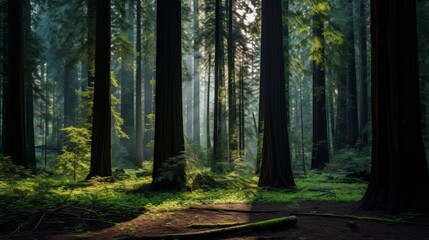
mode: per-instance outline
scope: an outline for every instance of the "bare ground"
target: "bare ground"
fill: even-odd
[[[350,203],[324,202],[306,202],[298,204],[275,203],[267,204],[230,204],[198,206],[190,209],[157,213],[146,213],[127,221],[120,222],[113,226],[99,225],[94,226],[92,231],[85,232],[77,234],[64,231],[55,231],[43,228],[32,233],[22,234],[8,238],[9,235],[0,236],[0,239],[104,239],[121,239],[125,238],[132,239],[152,235],[192,232],[201,231],[201,229],[191,229],[186,227],[193,223],[251,222],[290,215],[292,213],[305,213],[318,214],[329,213],[341,215],[346,214],[352,214],[358,216],[392,218],[393,216],[383,214],[379,212],[353,212],[354,205]],[[340,218],[333,218],[318,216],[306,216],[298,215],[298,222],[296,226],[290,229],[270,230],[259,232],[243,232],[236,234],[222,237],[219,239],[285,239],[308,240],[313,239],[317,240],[354,239],[425,240],[429,240],[429,216],[419,216],[409,220],[418,222],[420,224],[413,224],[378,222]],[[403,218],[410,215],[395,216]]]

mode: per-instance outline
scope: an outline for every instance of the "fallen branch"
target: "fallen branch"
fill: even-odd
[[[236,226],[246,224],[246,222],[225,222],[221,223],[196,223],[190,224],[190,225],[186,227],[188,228],[200,229],[205,228],[222,228]]]
[[[412,222],[400,219],[385,218],[373,217],[364,216],[344,215],[339,215],[328,213],[319,214],[311,213],[290,213],[294,215],[305,216],[323,217],[332,218],[337,218],[350,219],[366,221],[374,222],[395,223],[424,226],[429,226],[429,224],[425,223]]]
[[[231,212],[250,213],[276,213],[285,212],[287,211],[279,210],[253,210],[235,209],[222,208],[208,207],[191,207],[188,209],[197,210],[215,211],[224,212]]]
[[[284,229],[296,225],[297,220],[296,216],[291,216],[287,217],[277,218],[267,220],[235,226],[228,227],[219,229],[215,229],[197,232],[188,233],[184,233],[164,235],[155,235],[136,237],[129,237],[123,239],[142,239],[140,240],[149,239],[195,239],[210,238],[229,235],[246,231],[258,231],[265,230]]]

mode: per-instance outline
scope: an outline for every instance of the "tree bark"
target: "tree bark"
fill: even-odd
[[[93,122],[92,130],[91,153],[91,162],[90,171],[86,179],[96,176],[105,177],[112,176],[111,163],[111,107],[110,60],[111,29],[110,6],[110,0],[97,0],[96,11],[96,57],[95,68],[94,91]]]
[[[5,156],[10,156],[15,163],[22,166],[26,166],[26,147],[25,104],[24,70],[24,28],[23,5],[23,0],[8,0],[8,74],[7,91],[5,107],[4,138],[3,145]]]
[[[151,190],[179,190],[185,185],[185,165],[184,161],[180,156],[184,150],[184,144],[182,102],[182,66],[181,37],[181,0],[157,0],[157,41],[156,67],[155,124],[155,142],[154,151],[153,180],[151,186]],[[160,176],[171,164],[175,165],[172,175],[167,178]]]
[[[215,17],[216,21],[215,26],[215,65],[214,69],[215,73],[214,102],[214,114],[213,147],[213,159],[211,165],[212,172],[221,172],[224,170],[222,165],[227,162],[227,151],[226,128],[226,123],[224,119],[225,115],[225,103],[223,94],[224,88],[224,61],[223,26],[222,1],[220,0],[216,0],[215,13]]]
[[[295,184],[292,173],[288,134],[288,127],[286,109],[286,97],[283,46],[282,23],[282,2],[275,0],[264,0],[262,3],[262,26],[261,49],[261,86],[260,91],[264,98],[262,107],[264,110],[264,126],[262,155],[261,172],[258,185],[262,187],[289,188],[294,188]]]
[[[327,133],[326,99],[325,70],[324,63],[325,59],[324,48],[323,25],[319,15],[315,14],[312,18],[312,25],[313,38],[318,38],[322,46],[319,50],[320,52],[322,62],[312,61],[313,73],[313,126],[312,131],[313,133],[311,169],[316,169],[321,170],[324,168],[325,164],[329,162],[328,142]]]
[[[428,210],[429,190],[428,169],[422,137],[422,132],[420,119],[420,106],[417,51],[416,0],[400,0],[396,1],[384,0],[371,2],[372,83],[372,137],[373,135],[371,178],[366,192],[361,204],[362,209],[386,210],[396,212]]]

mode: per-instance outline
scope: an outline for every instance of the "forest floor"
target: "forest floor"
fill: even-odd
[[[43,228],[36,232],[15,237],[11,239],[111,239],[144,239],[148,236],[201,231],[206,229],[190,229],[189,225],[195,223],[212,223],[253,222],[296,214],[298,218],[297,225],[288,229],[257,231],[259,232],[245,231],[212,239],[295,239],[300,240],[321,239],[387,239],[391,240],[408,239],[418,240],[429,239],[429,216],[401,215],[396,216],[386,215],[379,212],[368,212],[362,211],[354,212],[355,205],[351,203],[310,201],[300,203],[290,203],[224,204],[202,205],[174,211],[148,212],[130,220],[111,225],[101,223],[93,225],[91,230],[80,233],[69,233],[65,231],[55,231]],[[344,218],[339,216],[350,216],[350,213],[354,216],[361,216],[367,219],[358,219]],[[335,218],[331,215],[317,216],[317,214],[335,214]],[[310,214],[313,216],[306,216],[300,214]],[[408,221],[402,224],[398,221]],[[387,222],[389,218],[393,222]]]

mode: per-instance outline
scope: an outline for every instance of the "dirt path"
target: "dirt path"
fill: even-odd
[[[353,204],[347,203],[319,202],[306,202],[299,204],[286,204],[282,203],[262,204],[238,204],[206,205],[184,210],[158,213],[147,213],[126,222],[119,223],[114,226],[92,232],[87,232],[79,234],[60,234],[55,235],[39,233],[30,236],[34,239],[113,239],[140,237],[150,235],[190,232],[199,230],[187,228],[191,223],[253,222],[271,218],[287,216],[292,212],[321,214],[325,213],[342,214],[350,214],[353,208]],[[290,229],[260,232],[245,232],[238,235],[225,236],[221,239],[285,239],[308,240],[313,239],[318,240],[331,239],[373,239],[406,240],[410,239],[417,240],[429,239],[429,226],[424,226],[395,223],[373,222],[357,220],[311,216],[298,216],[298,222],[296,227]],[[377,213],[359,212],[353,214],[358,216],[389,217]],[[429,224],[428,218],[420,218],[419,222]]]

